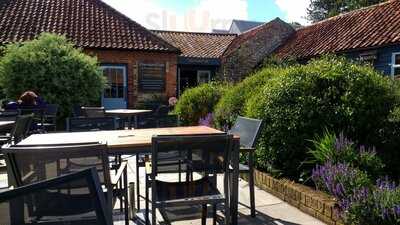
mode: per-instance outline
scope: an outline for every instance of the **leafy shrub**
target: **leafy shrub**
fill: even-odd
[[[246,100],[250,98],[253,94],[257,93],[264,84],[273,76],[277,69],[265,68],[264,69],[255,74],[250,76],[243,81],[232,87],[228,89],[216,106],[214,113],[214,121],[217,127],[221,128],[226,127],[231,127],[236,119],[238,115],[243,114],[244,107]]]
[[[368,149],[363,145],[357,147],[355,143],[351,140],[345,137],[342,132],[337,138],[335,134],[326,131],[323,137],[319,138],[315,141],[313,141],[315,147],[309,151],[311,158],[309,163],[322,165],[328,162],[335,163],[347,163],[354,167],[359,169],[365,172],[373,179],[377,179],[383,172],[384,165],[382,161],[379,156],[377,156],[375,148]]]
[[[375,146],[386,151],[395,151],[395,149],[380,148],[382,144],[387,142],[387,138],[381,134],[388,127],[386,123],[392,110],[399,104],[399,98],[394,82],[390,79],[383,76],[370,67],[356,64],[341,58],[326,57],[321,59],[311,61],[309,64],[289,67],[285,69],[279,68],[274,76],[256,93],[252,94],[245,104],[245,114],[250,117],[264,119],[264,125],[260,140],[260,147],[256,150],[257,166],[268,170],[277,171],[291,178],[299,178],[299,166],[305,159],[307,150],[311,145],[309,141],[316,134],[321,133],[326,129],[338,133],[342,131],[352,139],[357,140],[369,146]]]
[[[216,105],[226,89],[226,85],[214,83],[207,83],[196,87],[186,90],[179,99],[177,104],[175,107],[175,113],[179,116],[180,122],[184,125],[198,125],[200,118],[205,118],[208,114],[213,112],[215,105]]]
[[[65,37],[44,33],[34,40],[18,44],[11,44],[6,46],[4,50],[4,55],[0,59],[0,82],[8,98],[13,99],[17,99],[24,91],[33,90],[50,103],[59,105],[61,114],[65,116],[70,114],[74,105],[86,105],[99,100],[104,87],[105,81],[98,65],[97,59],[86,55],[80,49],[75,49],[73,44],[68,41]]]

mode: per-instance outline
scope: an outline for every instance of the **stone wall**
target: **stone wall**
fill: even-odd
[[[89,54],[97,57],[101,64],[124,64],[127,66],[128,104],[128,108],[134,108],[138,102],[152,98],[155,94],[160,95],[166,98],[176,96],[177,86],[177,65],[178,55],[173,53],[146,52],[136,51],[101,50],[87,49],[84,51]],[[162,64],[166,64],[166,90],[162,93],[144,93],[139,91],[138,86],[138,73],[140,63]]]
[[[271,55],[273,51],[287,40],[295,31],[292,26],[277,18],[277,19],[253,29],[238,36],[227,49],[221,59],[222,63],[221,69],[219,75],[219,79],[236,82],[242,80],[247,76],[267,57]]]

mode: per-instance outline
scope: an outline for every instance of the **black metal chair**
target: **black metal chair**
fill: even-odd
[[[169,111],[170,109],[168,106],[162,105],[155,109],[153,113],[149,114],[139,115],[138,118],[138,127],[141,128],[155,128],[170,127],[174,127],[178,126],[178,119],[176,115],[169,115]]]
[[[105,111],[104,107],[81,107],[81,109],[83,116],[91,118],[94,118],[105,117]]]
[[[188,219],[184,215],[194,216],[193,211],[196,206],[201,207],[201,212],[202,224],[206,224],[207,214],[207,205],[213,206],[213,213],[214,225],[216,222],[216,216],[217,204],[223,204],[225,215],[225,225],[230,221],[229,200],[229,191],[228,187],[229,183],[229,167],[230,153],[232,150],[232,144],[233,136],[224,134],[219,134],[215,135],[175,136],[155,136],[152,140],[152,156],[151,163],[147,161],[146,170],[146,207],[145,216],[146,224],[149,224],[149,188],[151,185],[152,195],[151,193],[152,224],[156,224],[156,210],[159,210],[165,222],[168,224],[175,221]],[[171,181],[169,177],[167,181],[163,180],[162,173],[175,173],[180,170],[186,174],[186,181]],[[217,174],[224,174],[224,195],[217,188]],[[171,159],[166,159],[158,156],[165,154],[176,155],[182,163],[177,164],[175,157],[170,165]],[[176,168],[184,166],[183,169]]]
[[[44,123],[40,125],[47,131],[51,131],[50,130],[56,131],[57,127],[57,118],[58,110],[59,106],[56,104],[47,104],[47,105],[44,111]]]
[[[256,216],[255,206],[254,175],[254,154],[256,143],[260,133],[262,124],[262,120],[253,119],[239,116],[236,121],[234,125],[229,132],[231,134],[236,135],[240,137],[240,153],[248,155],[248,165],[243,164],[239,164],[239,173],[248,173],[249,175],[250,202],[251,214],[252,218]]]
[[[16,118],[19,114],[18,110],[4,110],[6,111],[1,111],[0,114],[0,121],[15,121],[16,119]]]
[[[101,189],[101,185],[96,170],[92,168],[29,185],[20,187],[0,193],[0,225],[31,224],[41,224],[64,225],[70,224],[81,225],[95,224],[102,225],[112,225],[112,212],[107,208],[105,199]]]
[[[33,117],[31,125],[30,133],[42,133],[46,132],[46,131],[43,125],[44,125],[45,119],[45,107],[42,108],[25,106],[26,107],[21,107],[18,109],[19,115],[33,115]]]
[[[105,130],[114,130],[118,128],[118,123],[116,118],[112,117],[97,117],[99,118],[91,117],[76,117],[72,118],[67,118],[67,131],[72,132],[96,131]]]
[[[13,144],[17,143],[29,135],[30,130],[33,119],[33,115],[19,115],[21,116],[17,116],[14,126],[10,134],[11,135],[0,136],[0,144],[4,144],[9,143]]]
[[[125,223],[129,224],[128,211],[128,195],[127,166],[127,162],[122,162],[116,170],[111,170],[106,145],[97,143],[89,143],[85,144],[54,145],[34,146],[12,146],[3,148],[3,152],[5,153],[9,167],[9,174],[12,174],[11,185],[22,186],[27,185],[67,174],[73,173],[80,170],[95,167],[100,178],[100,183],[105,187],[104,191],[109,209],[113,209],[117,199],[119,199],[121,212],[123,210],[125,214]]]

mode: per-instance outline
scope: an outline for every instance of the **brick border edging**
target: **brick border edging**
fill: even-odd
[[[254,172],[255,185],[261,189],[266,191],[295,207],[299,209],[303,212],[320,220],[330,225],[343,225],[339,218],[337,218],[334,208],[337,202],[330,196],[324,193],[286,179],[278,179],[274,178],[268,174],[255,169]],[[242,179],[248,180],[248,174],[241,174]]]

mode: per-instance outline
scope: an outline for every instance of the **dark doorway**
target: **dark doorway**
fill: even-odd
[[[197,70],[181,70],[180,73],[180,91],[181,95],[183,93],[185,89],[197,86]]]

